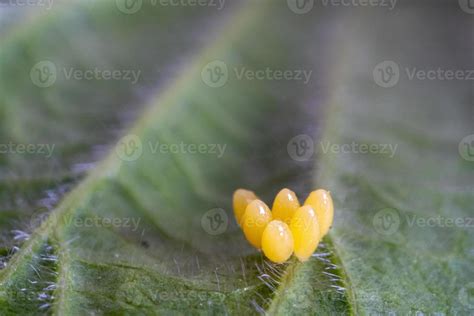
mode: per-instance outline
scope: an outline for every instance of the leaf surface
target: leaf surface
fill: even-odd
[[[373,9],[351,14],[319,8],[306,15],[295,15],[286,5],[267,2],[233,4],[221,12],[206,8],[166,8],[147,3],[137,14],[124,14],[112,4],[65,5],[21,30],[12,29],[2,37],[0,75],[2,124],[0,134],[3,143],[55,144],[51,158],[14,154],[0,156],[1,183],[0,226],[4,232],[16,230],[14,238],[3,237],[4,267],[0,272],[0,312],[7,314],[161,313],[290,314],[468,313],[470,306],[465,296],[472,274],[472,229],[465,227],[421,226],[416,218],[470,218],[473,166],[458,155],[457,144],[472,129],[472,86],[467,82],[418,81],[409,79],[405,67],[464,67],[470,61],[471,43],[452,36],[456,25],[469,25],[468,16],[446,5],[453,26],[440,33],[431,33],[442,11],[425,4],[402,5],[398,16]],[[315,186],[330,189],[337,205],[334,228],[308,263],[271,264],[248,246],[232,217],[231,194],[238,187],[251,188],[269,203],[281,187],[292,187],[302,200]],[[141,77],[134,85],[124,80],[73,80],[65,75],[70,68],[139,70]],[[387,90],[373,82],[372,71],[379,60],[396,60],[401,66],[400,83]],[[37,88],[30,79],[30,69],[40,60],[53,60],[59,77],[53,87]],[[309,161],[292,160],[292,138],[303,134],[312,139],[316,153]],[[222,87],[214,88],[208,83],[217,61],[226,64],[227,78]],[[386,231],[380,211],[386,208],[399,224],[395,231]],[[342,152],[342,146],[375,145],[379,152]],[[209,223],[223,218],[227,228],[215,236]],[[275,70],[290,70],[294,79],[276,80]],[[456,46],[461,52],[455,61],[446,43]],[[414,48],[422,37],[422,47],[408,54],[402,49]],[[429,48],[435,51],[428,61],[423,53]],[[383,28],[372,28],[378,22]]]

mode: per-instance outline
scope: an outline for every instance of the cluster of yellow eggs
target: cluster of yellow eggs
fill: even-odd
[[[251,191],[243,189],[239,189],[234,192],[233,199],[234,214],[237,222],[242,228],[246,238],[255,248],[261,249],[267,258],[276,263],[282,263],[288,260],[293,253],[301,261],[306,261],[315,251],[320,241],[327,233],[333,222],[334,210],[332,198],[328,191],[321,189],[311,192],[301,207],[295,192],[285,188],[278,193],[273,202],[272,210]]]

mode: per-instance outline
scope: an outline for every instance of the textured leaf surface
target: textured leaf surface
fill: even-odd
[[[51,313],[55,314],[178,313],[256,314],[266,311],[271,314],[416,314],[469,314],[469,288],[473,273],[473,227],[431,227],[413,223],[413,218],[472,218],[474,166],[458,156],[457,143],[472,132],[472,84],[467,81],[410,81],[404,67],[472,69],[472,41],[467,40],[472,19],[453,5],[403,4],[393,13],[378,9],[348,11],[316,7],[307,15],[295,15],[286,5],[269,1],[234,4],[221,11],[209,8],[159,7],[148,3],[136,14],[125,15],[110,3],[79,5],[65,4],[20,29],[13,27],[1,35],[0,135],[2,143],[56,144],[50,159],[36,155],[0,155],[0,228],[4,267],[0,272],[0,313],[7,314]],[[314,187],[330,188],[336,203],[336,225],[308,263],[271,264],[247,245],[232,217],[230,196],[237,187],[253,188],[268,203],[282,186],[292,187],[302,199]],[[141,70],[140,80],[134,85],[124,81],[76,80],[58,79],[52,87],[40,88],[31,83],[30,68],[41,60],[53,60],[59,71],[73,67]],[[240,70],[311,70],[310,80],[253,80],[238,77]],[[401,66],[400,82],[389,90],[376,85],[371,75],[375,65],[382,60],[394,60]],[[291,160],[289,141],[301,133],[313,138],[316,154],[307,162]],[[226,63],[229,80],[220,89],[206,85],[206,65],[216,60]],[[326,144],[346,145],[354,143],[396,148],[393,154],[326,151]],[[230,224],[223,234],[211,235],[203,223],[212,209],[224,209]],[[137,159],[123,159],[124,135],[142,145]],[[401,225],[393,231],[380,224],[380,211],[388,208]],[[181,146],[202,145],[203,152],[156,150],[158,144]],[[441,18],[449,20],[442,32],[433,32]]]

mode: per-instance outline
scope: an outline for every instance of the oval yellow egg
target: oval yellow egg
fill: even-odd
[[[334,212],[334,208],[332,198],[329,192],[323,189],[319,189],[310,193],[304,204],[312,206],[317,215],[319,221],[321,238],[325,236],[329,230],[333,222]]]
[[[262,249],[266,257],[270,260],[276,263],[282,263],[286,261],[290,257],[293,252],[294,246],[294,242],[292,234],[288,225],[280,220],[273,220],[268,224],[263,233],[262,238]]]
[[[245,236],[250,243],[255,247],[259,249],[261,248],[262,236],[263,232],[268,224],[272,219],[272,215],[270,210],[264,202],[260,200],[254,200],[248,205],[242,218],[242,225]]]
[[[290,228],[294,242],[294,255],[301,261],[306,261],[313,254],[317,247],[321,238],[320,237],[320,227],[317,215],[314,209],[310,205],[306,205],[299,208],[295,213],[290,224]]]
[[[277,195],[274,200],[272,210],[273,218],[280,220],[288,224],[290,223],[292,217],[295,212],[300,206],[300,204],[294,192],[284,187]]]
[[[257,196],[251,191],[243,189],[239,189],[234,192],[233,197],[233,205],[234,213],[236,220],[239,225],[241,225],[241,223],[242,217],[248,205],[249,204],[253,201],[257,199]]]

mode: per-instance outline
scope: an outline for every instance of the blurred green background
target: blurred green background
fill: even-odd
[[[323,1],[301,0],[275,1],[185,1],[106,0],[102,1],[11,0],[0,3],[0,314],[119,315],[189,314],[402,315],[468,315],[474,313],[474,202],[473,1]],[[284,265],[274,265],[249,246],[233,218],[231,199],[234,190],[241,187],[253,190],[270,206],[276,193],[285,186],[294,190],[302,202],[311,190],[321,187],[331,191],[336,207],[334,227],[307,264],[292,259]]]

